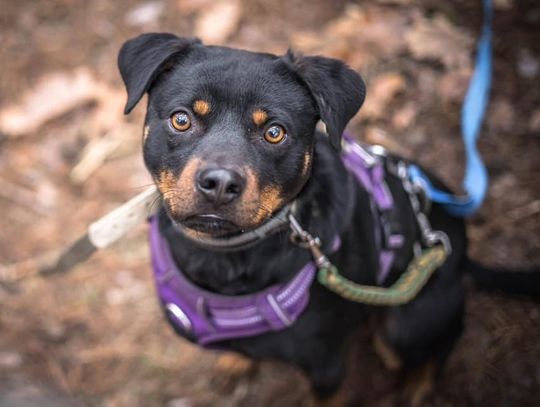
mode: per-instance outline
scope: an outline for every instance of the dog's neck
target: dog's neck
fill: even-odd
[[[249,249],[227,253],[223,253],[202,247],[186,237],[176,229],[167,215],[162,211],[159,216],[160,230],[168,242],[174,259],[179,269],[194,283],[211,291],[229,295],[239,295],[255,292],[276,283],[287,281],[310,260],[309,252],[294,245],[289,239],[290,230],[286,229],[269,236]],[[354,190],[354,182],[335,151],[331,149],[327,142],[319,139],[316,144],[312,174],[306,185],[296,199],[298,203],[296,215],[303,227],[321,238],[324,249],[329,249],[334,239],[349,225],[356,202]],[[336,180],[341,180],[340,185],[336,185]]]

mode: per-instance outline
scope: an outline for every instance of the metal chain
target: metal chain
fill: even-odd
[[[448,236],[442,231],[434,231],[432,228],[426,213],[427,211],[423,209],[418,196],[422,193],[425,197],[425,190],[422,184],[412,182],[409,176],[407,165],[402,161],[397,162],[397,175],[400,179],[407,194],[416,218],[420,231],[422,243],[428,247],[432,247],[438,243],[442,244],[443,248],[448,256],[451,252],[451,245]]]

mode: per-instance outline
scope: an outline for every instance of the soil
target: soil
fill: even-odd
[[[221,35],[217,42],[253,50],[283,53],[291,45],[307,54],[319,53],[344,59],[364,75],[369,89],[365,110],[351,122],[350,131],[363,141],[376,142],[419,161],[459,191],[464,167],[459,125],[461,104],[474,60],[474,46],[482,19],[480,2],[450,2],[394,0],[362,1],[238,1],[227,21],[218,19],[210,34],[201,28],[201,21],[215,6],[208,0],[133,1],[80,0],[4,1],[0,1],[0,108],[19,103],[48,73],[66,74],[85,66],[97,80],[118,92],[124,92],[116,66],[117,51],[125,40],[144,31],[168,31],[183,35]],[[302,375],[292,367],[265,361],[255,375],[234,380],[215,366],[220,354],[200,349],[175,336],[160,314],[151,279],[145,224],[128,237],[66,274],[45,278],[31,277],[15,284],[0,284],[0,405],[211,406],[271,406],[308,405],[309,387]],[[86,225],[152,183],[142,164],[139,143],[145,106],[142,102],[129,117],[117,119],[120,128],[138,129],[123,141],[125,146],[102,165],[83,183],[74,183],[69,176],[91,139],[108,135],[90,131],[100,106],[92,104],[79,105],[22,136],[0,135],[0,264],[23,265],[68,244],[84,233]],[[483,208],[469,220],[470,256],[491,266],[521,269],[540,265],[540,5],[533,1],[495,0],[494,37],[494,78],[490,103],[479,146],[490,173],[490,188]],[[427,405],[540,405],[540,309],[537,302],[482,293],[471,287],[468,291],[466,330]],[[385,370],[375,355],[368,332],[360,336],[347,387],[355,405],[392,406],[402,403],[403,389],[398,385],[399,377]],[[28,111],[28,124],[36,118]]]

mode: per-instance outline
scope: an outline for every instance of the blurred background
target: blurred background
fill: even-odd
[[[418,160],[459,191],[463,170],[463,153],[459,128],[461,103],[471,74],[475,46],[482,20],[480,1],[390,0],[355,1],[247,0],[218,1],[202,0],[109,1],[105,0],[0,0],[0,275],[5,283],[0,283],[0,406],[205,406],[304,405],[309,386],[293,368],[266,362],[253,378],[233,381],[215,368],[216,353],[201,350],[176,337],[161,316],[151,281],[145,224],[113,247],[101,252],[70,273],[49,278],[27,277],[15,284],[5,281],[29,274],[82,234],[88,224],[152,183],[144,169],[140,152],[144,102],[127,118],[121,114],[126,97],[116,66],[117,52],[124,41],[140,32],[161,31],[200,36],[205,42],[283,54],[289,46],[308,54],[321,54],[342,59],[363,74],[369,91],[365,106],[349,127],[360,140],[384,145],[392,151]],[[540,4],[536,1],[494,0],[494,79],[490,105],[479,145],[491,175],[490,188],[484,207],[470,220],[470,256],[492,266],[525,267],[540,264]],[[432,401],[436,405],[540,405],[540,308],[534,303],[479,293],[469,289],[466,330]],[[356,366],[350,380],[358,405],[397,405],[400,398],[395,376],[385,371],[374,353],[369,335],[360,335]]]

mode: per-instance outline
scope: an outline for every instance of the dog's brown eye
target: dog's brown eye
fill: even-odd
[[[272,125],[265,131],[264,135],[264,139],[268,142],[272,144],[276,144],[281,142],[285,137],[286,133],[284,128],[282,126],[278,125]]]
[[[190,118],[187,113],[183,112],[177,112],[172,115],[170,119],[171,124],[176,130],[181,131],[187,131],[191,126],[191,122]]]

